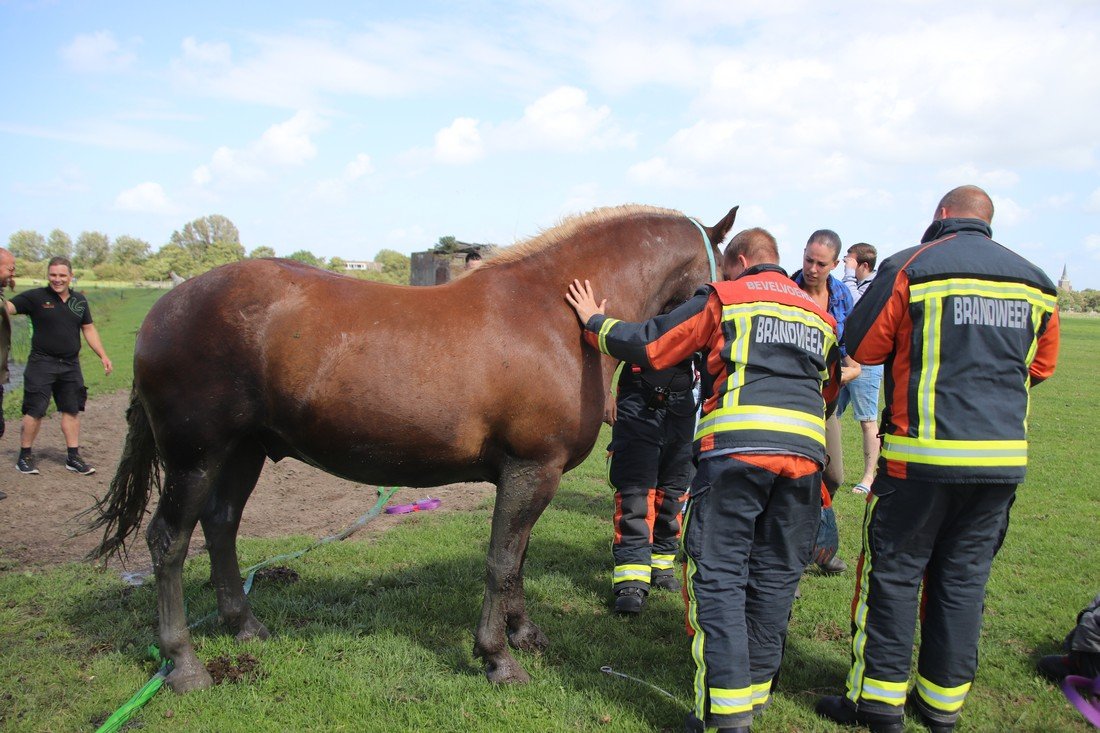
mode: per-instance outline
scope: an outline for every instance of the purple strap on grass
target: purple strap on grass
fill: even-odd
[[[429,497],[410,504],[396,505],[385,508],[385,513],[390,514],[402,514],[420,511],[428,511],[438,508],[441,504],[441,500],[437,498],[433,498]]]
[[[1100,676],[1093,679],[1075,675],[1068,675],[1063,679],[1062,688],[1066,697],[1094,727],[1100,728]]]

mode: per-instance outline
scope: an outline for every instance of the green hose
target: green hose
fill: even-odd
[[[252,587],[256,571],[275,562],[297,558],[318,547],[328,543],[345,539],[379,514],[398,489],[381,487],[378,490],[379,497],[374,506],[341,532],[321,539],[299,551],[270,558],[246,569],[247,576],[243,586],[243,593],[248,594]],[[117,710],[97,729],[96,733],[115,733],[132,717],[160,690],[172,668],[171,663],[166,661],[158,671],[145,685]],[[188,626],[191,630],[213,616],[216,612],[211,612]],[[159,648],[152,644],[148,649],[155,660],[161,660]]]

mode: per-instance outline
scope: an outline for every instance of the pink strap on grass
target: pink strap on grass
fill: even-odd
[[[437,498],[433,498],[429,497],[410,504],[405,504],[392,506],[385,508],[385,513],[390,514],[402,514],[420,511],[428,511],[438,508],[441,504],[441,500]]]
[[[1062,682],[1062,688],[1065,696],[1082,714],[1094,727],[1100,728],[1100,676],[1093,679],[1075,675],[1067,675]]]

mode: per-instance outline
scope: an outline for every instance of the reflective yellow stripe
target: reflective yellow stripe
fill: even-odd
[[[918,430],[920,438],[932,441],[935,437],[935,406],[936,384],[940,363],[940,300],[934,300],[926,303],[924,315],[923,332],[923,350],[918,399]]]
[[[640,581],[649,584],[651,576],[651,569],[649,565],[629,564],[615,566],[613,574],[613,583],[616,584],[631,581]]]
[[[695,440],[699,440],[709,434],[734,430],[760,430],[793,433],[809,438],[823,445],[825,444],[825,422],[823,416],[803,412],[795,410],[757,405],[737,405],[715,409],[699,421]]]
[[[826,338],[822,341],[826,346],[826,354],[830,340],[835,341],[833,334],[833,328],[823,319],[810,311],[798,307],[786,306],[770,301],[753,301],[755,302],[733,304],[724,306],[722,317],[726,322],[741,316],[754,317],[763,315],[777,318],[789,322],[796,322],[821,331]]]
[[[950,688],[939,686],[918,675],[916,682],[916,689],[921,698],[932,708],[949,713],[953,713],[961,709],[972,683],[969,682],[959,686]]]
[[[918,436],[922,441],[936,440],[935,405],[941,359],[941,324],[945,299],[951,297],[977,297],[1000,301],[1025,301],[1031,305],[1031,321],[1033,338],[1028,350],[1027,363],[1031,363],[1037,351],[1039,329],[1043,317],[1056,309],[1057,298],[1033,286],[1022,283],[995,282],[976,278],[953,278],[945,280],[910,285],[910,303],[923,303],[924,317],[921,336],[923,340],[916,421]],[[942,465],[1026,465],[1026,457],[1022,463],[1003,463],[996,461],[968,463],[914,460],[918,462]]]
[[[733,324],[735,337],[730,346],[730,360],[735,366],[727,378],[721,405],[726,408],[740,405],[740,388],[745,384],[745,370],[749,360],[749,348],[752,341],[752,321],[754,317],[769,316],[788,323],[798,323],[821,332],[823,355],[836,345],[835,330],[819,316],[807,310],[768,301],[755,301],[748,303],[740,303],[723,306],[722,321]],[[819,371],[820,380],[828,380],[828,369]]]
[[[910,303],[921,302],[931,299],[941,299],[952,296],[977,296],[995,299],[1010,299],[1025,300],[1034,305],[1051,312],[1057,307],[1057,297],[1046,293],[1039,289],[1022,283],[995,282],[973,278],[952,278],[947,280],[910,285]]]
[[[752,705],[754,708],[766,704],[769,698],[772,684],[772,679],[765,682],[751,685]]]
[[[604,321],[598,333],[598,348],[603,353],[608,354],[606,343],[606,338],[611,328],[616,324],[620,322],[620,320],[608,317]]]
[[[862,683],[861,700],[873,700],[900,707],[904,705],[909,681],[893,682],[877,680],[865,676]]]
[[[869,526],[879,499],[873,492],[865,510],[863,530],[862,572],[858,583],[859,593],[858,600],[853,614],[852,657],[852,664],[846,680],[847,696],[852,702],[858,702],[866,668],[864,653],[866,644],[866,625],[868,609],[867,599],[872,565],[872,557],[865,549],[871,546],[869,539]]]
[[[651,558],[651,565],[654,570],[668,570],[674,568],[674,560],[675,556],[671,554],[654,554]]]
[[[710,688],[710,712],[714,715],[727,715],[752,711],[752,695],[750,686],[736,689],[716,688]]]
[[[704,645],[705,635],[698,619],[698,606],[694,591],[693,579],[697,573],[697,566],[689,555],[686,559],[687,570],[686,577],[686,591],[688,602],[687,614],[688,622],[694,632],[691,645],[691,654],[696,666],[696,670],[693,680],[693,684],[695,696],[694,705],[694,714],[701,720],[705,720],[706,712],[706,679],[707,669],[704,654]],[[692,506],[689,500],[683,523],[684,537],[692,518]]]
[[[745,374],[749,356],[749,347],[751,340],[751,314],[743,314],[734,318],[737,337],[731,345],[731,360],[735,366],[726,383],[726,389],[722,403],[722,407],[732,407],[739,404],[740,390],[746,380]]]
[[[885,459],[910,463],[945,466],[1025,466],[1027,462],[1028,444],[1026,440],[1004,440],[982,441],[956,440],[927,440],[886,434],[883,439],[882,455]]]

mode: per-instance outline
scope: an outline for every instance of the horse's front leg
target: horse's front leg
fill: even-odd
[[[493,683],[526,683],[530,678],[508,650],[507,645],[526,651],[540,651],[548,645],[548,639],[529,618],[526,612],[523,583],[523,564],[527,546],[533,526],[557,490],[561,475],[561,465],[549,466],[533,462],[511,461],[503,467],[496,497],[487,562],[486,592],[481,618],[477,629],[474,654],[484,660],[486,676]]]

